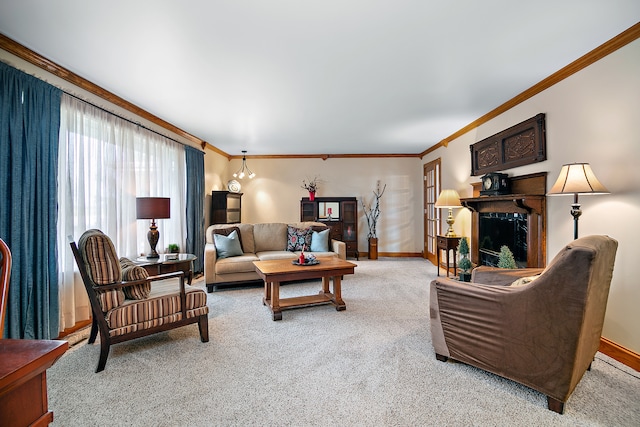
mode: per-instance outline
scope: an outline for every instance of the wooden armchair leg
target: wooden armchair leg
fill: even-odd
[[[208,317],[205,313],[205,315],[201,315],[199,318],[198,325],[199,330],[201,339],[201,342],[208,342],[209,340],[208,323]]]
[[[95,341],[98,333],[98,324],[96,319],[95,316],[92,316],[92,324],[89,338],[88,343],[92,345]]]
[[[560,401],[549,396],[547,396],[548,405],[548,409],[563,415],[564,411],[565,402]]]
[[[110,348],[109,342],[101,337],[101,348],[99,360],[98,365],[95,372],[97,373],[103,371],[106,365],[106,362],[109,354]]]

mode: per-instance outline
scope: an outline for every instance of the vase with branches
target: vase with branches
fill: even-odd
[[[380,190],[380,181],[378,181],[375,192],[373,190],[374,198],[371,203],[367,204],[362,200],[363,209],[367,222],[368,229],[369,255],[369,259],[377,259],[377,224],[381,213],[380,206],[380,200],[386,189],[386,183]]]
[[[312,202],[315,198],[315,195],[317,191],[318,183],[318,179],[319,178],[315,177],[313,179],[303,180],[303,184],[302,184],[301,188],[306,189],[309,193],[309,197]]]

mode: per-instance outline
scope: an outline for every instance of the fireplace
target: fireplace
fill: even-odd
[[[507,246],[512,252],[517,265],[519,268],[527,266],[527,246],[528,214],[493,212],[483,212],[479,214],[479,231],[478,240],[479,262],[481,265],[498,266],[499,254],[502,246]]]
[[[474,188],[474,198],[461,199],[462,205],[472,210],[471,251],[471,259],[474,264],[496,266],[498,261],[498,254],[502,245],[506,245],[513,253],[518,267],[544,267],[546,263],[546,172],[511,178],[512,194],[495,196],[479,196],[480,183],[472,184]]]

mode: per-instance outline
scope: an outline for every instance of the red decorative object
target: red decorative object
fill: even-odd
[[[309,192],[309,199],[310,201],[314,201],[315,199],[315,192]]]

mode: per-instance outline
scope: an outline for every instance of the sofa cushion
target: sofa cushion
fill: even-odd
[[[137,265],[128,258],[123,257],[119,259],[122,271],[122,281],[133,281],[146,279],[149,276],[147,270],[142,267]],[[151,290],[151,285],[148,281],[147,283],[133,285],[123,288],[126,298],[131,299],[139,300],[148,298]]]
[[[329,252],[329,247],[328,242],[330,229],[326,229],[320,232],[312,230],[312,235],[310,249],[313,252]]]
[[[217,256],[221,259],[243,255],[243,252],[240,244],[240,240],[236,230],[234,230],[227,236],[220,234],[214,233],[214,243],[216,247]]]
[[[266,251],[273,251],[278,250],[282,251],[286,250],[287,242],[287,225],[284,223],[262,223],[260,224],[254,224],[255,253]]]
[[[237,227],[240,231],[239,235],[241,240],[241,245],[243,252],[248,253],[255,253],[255,247],[253,233],[253,224],[237,223],[233,224],[216,224],[211,226],[207,229],[206,236],[206,242],[214,244],[214,239],[213,235],[215,230],[229,228]]]
[[[541,276],[539,275],[535,275],[533,276],[529,276],[520,278],[512,282],[509,286],[514,287],[518,287],[527,285],[532,282],[539,277]]]
[[[308,250],[311,244],[311,238],[312,232],[311,228],[305,228],[303,229],[291,226],[287,226],[287,251],[293,251]]]
[[[298,258],[298,256],[296,253],[287,251],[263,251],[256,254],[260,261],[275,260],[287,259],[294,260]]]
[[[229,236],[234,230],[236,231],[238,236],[239,236],[239,240],[241,249],[244,254],[244,249],[242,243],[242,235],[239,227],[235,226],[231,226],[229,227],[214,229],[212,231],[213,234],[218,234],[226,236]]]
[[[230,258],[218,259],[215,264],[215,273],[218,274],[238,273],[251,272],[255,272],[255,266],[252,261],[259,261],[258,255],[246,253],[242,255]]]
[[[116,336],[177,321],[182,319],[181,304],[179,282],[174,279],[156,281],[148,299],[141,301],[128,300],[120,306],[109,311],[105,316],[109,329],[109,336]],[[207,296],[203,289],[185,285],[186,296],[185,301],[187,318],[195,317],[208,313]]]

